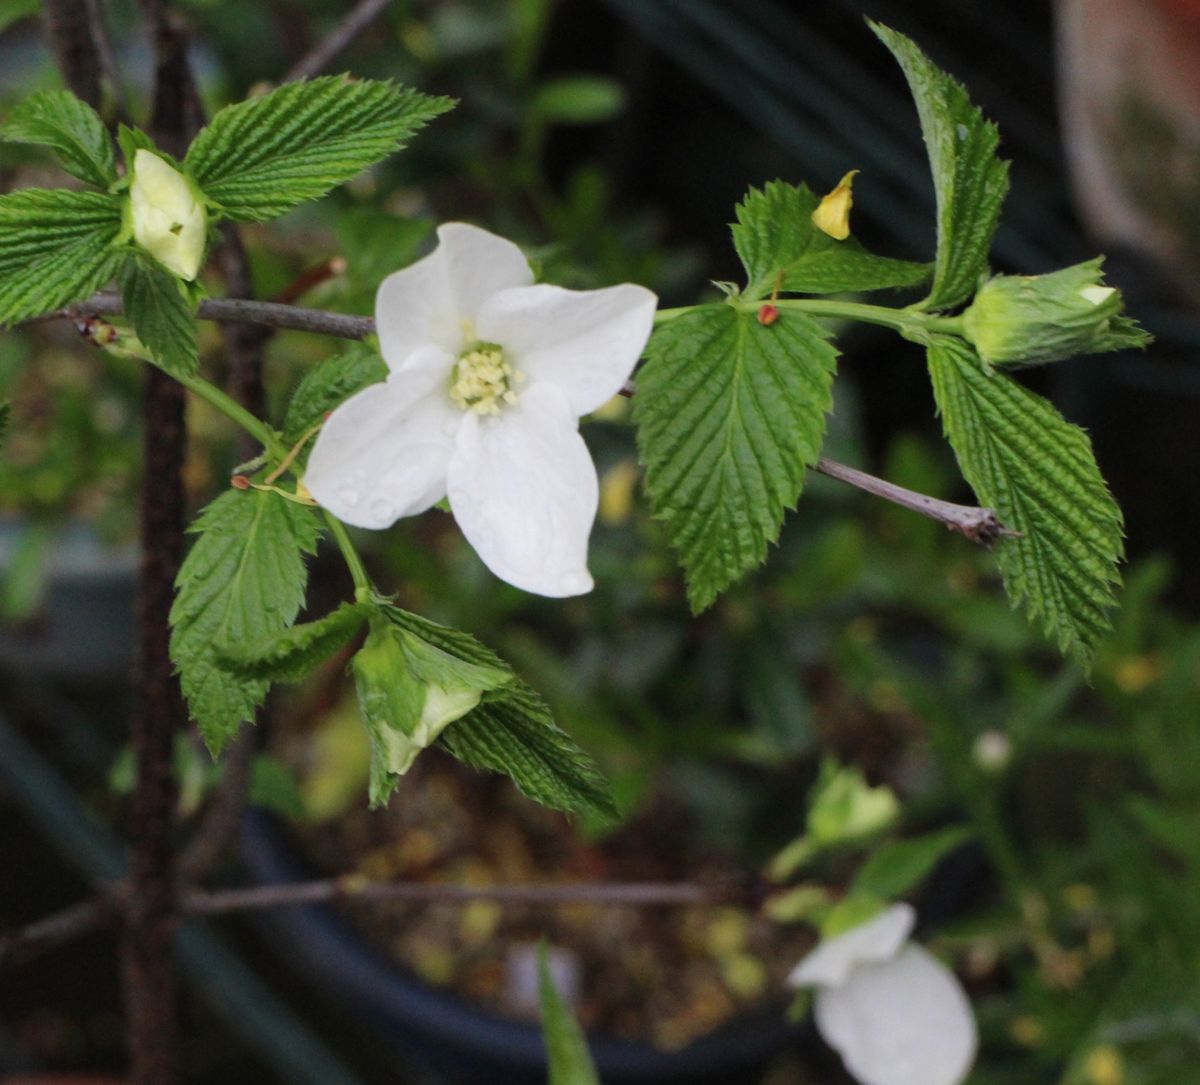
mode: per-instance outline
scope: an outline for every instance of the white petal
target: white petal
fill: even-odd
[[[521,250],[511,242],[476,227],[460,223],[449,223],[438,227],[439,245],[431,254],[385,278],[376,295],[375,316],[381,351],[390,369],[396,369],[418,348],[432,343],[457,356],[474,336],[471,328],[485,299],[502,290],[530,285],[534,277]]]
[[[968,998],[951,971],[921,946],[908,944],[894,960],[859,967],[843,986],[822,988],[816,995],[815,1022],[826,1041],[840,1053],[849,1072],[864,1085],[960,1085],[972,1066],[977,1048],[977,1028]]]
[[[451,510],[466,537],[493,574],[523,590],[555,598],[586,593],[594,585],[586,567],[588,538],[598,505],[598,482],[595,469],[564,396],[551,385],[543,385],[522,394],[519,404],[489,418],[468,412],[449,467],[448,487]]]
[[[652,329],[657,300],[653,292],[632,284],[591,291],[573,291],[550,285],[539,285],[497,293],[487,300],[480,311],[476,327],[480,340],[501,344],[513,365],[531,381],[550,381],[565,393],[576,416],[591,412],[617,394],[634,369]]]
[[[893,905],[875,918],[831,939],[824,940],[796,966],[787,979],[789,985],[795,987],[840,985],[860,964],[887,961],[898,953],[914,927],[916,916],[912,907],[904,902]]]
[[[445,386],[455,359],[435,348],[428,348],[412,356],[405,372],[392,373],[387,381],[365,388],[335,409],[323,426],[310,455],[303,482],[316,500],[347,524],[378,530],[391,525],[396,519],[424,511],[446,495],[446,474],[456,435],[465,415],[450,402]]]

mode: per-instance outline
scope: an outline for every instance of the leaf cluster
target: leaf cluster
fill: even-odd
[[[858,292],[929,285],[927,296],[885,320],[928,350],[930,376],[946,433],[966,480],[1013,534],[997,543],[996,554],[1008,595],[1086,668],[1109,627],[1122,550],[1121,515],[1099,473],[1087,437],[1040,397],[981,362],[968,339],[970,323],[955,315],[987,278],[989,252],[1008,185],[1008,164],[997,157],[998,134],[957,81],[934,65],[908,37],[872,22],[871,28],[898,61],[912,91],[931,166],[937,206],[937,245],[932,264],[876,256],[851,236],[839,241],[817,226],[819,200],[807,187],[776,180],[749,192],[737,209],[731,238],[745,270],[745,287],[726,286],[726,301],[689,310],[660,323],[650,341],[635,403],[639,448],[653,507],[685,569],[689,602],[697,612],[765,558],[822,447],[837,354],[824,330],[785,295]],[[1074,333],[1072,351],[1143,345],[1148,339],[1132,320],[1119,314],[1119,299],[1109,290],[1097,334]],[[1062,357],[1062,347],[1033,355],[1039,361]],[[1079,267],[1098,282],[1098,262]],[[1090,306],[1072,295],[1076,309]]]
[[[193,376],[199,367],[193,311],[200,291],[191,289],[133,242],[127,191],[133,157],[139,148],[155,152],[183,174],[204,202],[211,233],[219,221],[265,221],[321,196],[402,147],[420,128],[453,105],[450,99],[428,96],[389,82],[325,77],[289,85],[220,110],[193,142],[181,164],[159,150],[144,132],[122,126],[117,140],[125,158],[125,177],[119,171],[112,137],[97,112],[67,91],[38,92],[24,100],[0,128],[0,139],[48,147],[68,173],[101,191],[24,190],[0,198],[0,325],[12,324],[81,300],[116,278],[127,316],[152,360],[174,376]]]

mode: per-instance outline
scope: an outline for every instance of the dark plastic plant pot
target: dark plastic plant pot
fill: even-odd
[[[17,625],[0,622],[0,666],[13,671],[51,677],[127,682],[133,662],[133,620],[138,560],[136,550],[130,546],[114,548],[104,545],[87,524],[76,522],[62,525],[47,541],[46,591],[33,617]],[[0,573],[8,569],[29,526],[18,520],[0,518]]]
[[[436,990],[366,943],[333,909],[325,905],[304,905],[270,911],[259,919],[261,929],[314,990],[356,1016],[399,1063],[439,1075],[455,1085],[546,1085],[546,1069],[541,1032],[536,1026],[507,1019],[445,991]],[[752,1085],[775,1057],[802,1044],[817,1043],[808,1030],[789,1026],[778,1009],[746,1015],[678,1051],[664,1052],[646,1045],[601,1035],[588,1036],[603,1085]],[[311,876],[272,819],[255,811],[245,817],[242,829],[243,857],[251,875],[261,884],[289,883]]]

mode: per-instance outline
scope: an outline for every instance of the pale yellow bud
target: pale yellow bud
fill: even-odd
[[[823,232],[837,240],[845,240],[850,234],[849,216],[853,203],[851,190],[853,178],[859,171],[854,169],[845,174],[836,187],[824,197],[812,214],[812,222]]]
[[[205,208],[189,181],[161,157],[145,149],[139,149],[135,154],[130,192],[130,223],[135,242],[180,278],[190,281],[196,278],[204,255],[206,241],[207,219]]]

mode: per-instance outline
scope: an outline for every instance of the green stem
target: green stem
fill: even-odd
[[[292,453],[269,426],[239,404],[223,391],[199,376],[176,376],[180,383],[228,417],[256,439],[279,464],[286,467]],[[357,596],[374,594],[374,587],[362,561],[344,525],[327,510],[322,510],[330,531],[337,543],[355,584]]]
[[[201,377],[171,374],[186,388],[207,402],[240,426],[260,443],[273,458],[281,460],[288,455],[289,450],[270,427],[220,389]]]
[[[784,298],[772,302],[765,299],[731,299],[729,303],[742,312],[756,312],[769,303],[782,311],[797,311],[820,317],[851,320],[889,327],[901,332],[918,331],[962,335],[962,317],[932,315],[913,310],[838,300],[807,298]],[[661,324],[675,319],[697,307],[680,307],[659,310],[655,315],[655,324]]]
[[[360,602],[374,594],[374,586],[344,524],[327,510],[322,510],[327,524],[340,550],[350,572],[356,588],[356,596]]]

